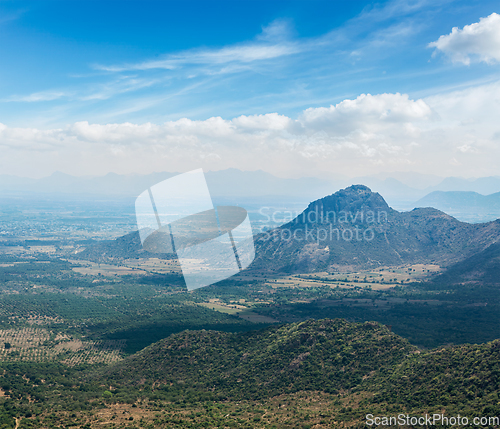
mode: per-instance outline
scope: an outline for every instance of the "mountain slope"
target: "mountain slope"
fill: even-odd
[[[496,416],[500,415],[500,403],[498,403],[498,387],[500,383],[500,339],[483,345],[464,345],[448,348],[431,350],[422,354],[412,356],[396,367],[394,371],[388,379],[385,388],[375,397],[375,401],[380,400],[394,403],[413,409],[424,411],[431,406],[436,409],[449,407],[456,413],[469,414],[474,409],[484,416],[491,415]]]
[[[164,259],[171,259],[174,257],[170,254],[161,254],[151,253],[143,249],[138,231],[134,231],[114,240],[106,240],[92,245],[74,255],[77,259],[82,259],[97,262],[102,262],[111,259],[123,259],[146,258],[154,257]]]
[[[500,243],[495,243],[484,250],[464,260],[449,267],[447,271],[433,280],[437,283],[476,283],[490,285],[500,285]]]

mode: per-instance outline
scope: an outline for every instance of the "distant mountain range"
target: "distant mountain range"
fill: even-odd
[[[500,177],[488,177],[475,179],[447,178],[408,172],[398,172],[346,179],[328,180],[311,177],[294,179],[279,178],[261,170],[255,171],[243,171],[235,169],[205,172],[206,179],[213,199],[230,200],[237,204],[266,204],[270,201],[284,201],[288,204],[303,203],[303,208],[310,201],[351,185],[363,184],[383,195],[390,206],[398,210],[410,210],[416,207],[434,207],[465,221],[480,222],[500,218],[500,195],[481,199],[480,197],[500,192]],[[174,172],[163,172],[144,175],[120,175],[113,173],[97,177],[77,177],[58,172],[39,180],[5,175],[0,175],[0,198],[19,196],[26,198],[40,197],[47,198],[87,198],[98,197],[130,199],[132,205],[134,199],[148,187],[179,174]]]
[[[234,168],[225,170],[204,172],[213,195],[228,196],[263,196],[268,195],[305,196],[315,198],[335,190],[354,184],[365,184],[377,192],[384,194],[387,199],[396,198],[413,201],[435,191],[464,191],[475,192],[485,195],[500,191],[500,176],[469,179],[450,177],[446,178],[416,173],[400,172],[358,177],[350,179],[345,178],[330,180],[309,177],[294,179],[280,178],[261,170],[253,171],[243,171]],[[177,172],[162,172],[143,175],[136,174],[122,175],[111,173],[101,176],[74,176],[56,171],[50,176],[39,179],[35,179],[8,175],[0,175],[0,195],[19,193],[40,193],[85,194],[127,196],[137,196],[146,188],[178,174]]]
[[[495,219],[500,218],[500,191],[489,195],[482,195],[476,192],[468,191],[435,191],[414,203],[414,207],[432,207],[440,210],[461,220],[471,222],[476,222],[485,219]]]
[[[41,194],[92,195],[103,195],[121,197],[136,197],[146,189],[157,183],[179,174],[175,172],[164,172],[145,175],[120,175],[113,173],[97,177],[76,177],[60,172],[56,172],[50,176],[39,179],[22,178],[14,176],[0,175],[0,195],[27,194]],[[332,182],[314,178],[287,179],[279,178],[261,170],[249,172],[233,169],[205,172],[207,183],[213,196],[236,197],[288,196],[298,198],[312,195],[318,197],[332,191]]]

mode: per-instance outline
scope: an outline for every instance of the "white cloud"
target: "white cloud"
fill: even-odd
[[[0,147],[6,149],[36,151],[52,151],[62,147],[71,141],[72,139],[65,130],[61,129],[41,130],[34,128],[22,128],[8,127],[5,125],[0,123]]]
[[[138,78],[135,76],[120,76],[113,81],[98,85],[93,86],[86,95],[80,95],[76,98],[83,101],[92,100],[105,100],[117,95],[136,91],[147,88],[159,83],[165,79]]]
[[[447,56],[455,63],[462,63],[468,65],[473,61],[482,61],[490,64],[496,62],[500,61],[500,14],[494,13],[485,18],[481,18],[479,22],[467,25],[462,30],[455,26],[450,34],[440,36],[438,40],[429,44],[428,46],[442,52]]]
[[[419,128],[415,123],[430,118],[432,111],[423,100],[410,100],[408,95],[395,94],[363,95],[353,100],[346,100],[328,108],[308,108],[297,120],[275,113],[260,115],[241,116],[228,121],[219,117],[213,117],[203,121],[194,121],[186,118],[157,125],[149,123],[139,125],[130,123],[101,125],[79,122],[67,128],[66,132],[80,141],[124,145],[156,146],[157,151],[169,151],[174,148],[182,154],[182,145],[187,144],[191,147],[197,147],[202,155],[205,150],[222,153],[228,150],[246,152],[263,150],[261,156],[278,151],[302,155],[307,158],[324,158],[335,153],[350,151],[360,156],[372,158],[388,154],[403,153],[405,145],[410,145],[419,132]]]
[[[334,106],[333,105],[328,108],[311,108],[304,111],[303,120],[307,123],[313,123],[326,121],[335,126],[346,126],[351,127],[355,124],[366,123],[366,120],[381,122],[405,122],[422,119],[431,116],[431,110],[423,100],[414,101],[409,99],[409,95],[400,93],[390,94],[385,93],[380,95],[362,94],[354,100],[345,100]]]
[[[202,167],[207,170],[234,167],[250,170],[263,169],[277,174],[293,176],[342,174],[352,176],[408,168],[423,172],[444,175],[471,175],[498,174],[497,161],[500,157],[500,147],[494,137],[498,130],[496,114],[500,105],[500,82],[422,99],[413,100],[406,94],[364,94],[328,107],[308,108],[297,119],[275,113],[259,115],[244,115],[231,119],[214,117],[204,120],[181,119],[160,124],[111,123],[105,124],[77,122],[60,129],[44,130],[29,128],[16,128],[0,125],[0,145],[5,159],[18,159],[22,161],[1,165],[3,171],[13,174],[40,174],[59,170],[75,174],[104,174],[110,171],[121,173],[163,171],[179,171]]]
[[[113,65],[94,65],[95,69],[113,72],[118,72],[134,70],[151,70],[158,69],[173,70],[191,65],[214,66],[223,66],[237,63],[246,64],[258,61],[273,59],[298,53],[304,49],[300,44],[289,39],[290,31],[288,23],[281,21],[276,21],[263,28],[262,33],[256,37],[255,41],[227,46],[220,48],[213,48],[193,49],[173,54],[166,55],[163,59],[145,61],[133,64]],[[233,70],[233,68],[225,68],[225,70]]]
[[[132,92],[147,88],[164,81],[166,79],[140,78],[136,76],[119,76],[113,80],[102,84],[95,84],[79,90],[50,90],[38,92],[26,95],[14,95],[0,100],[2,102],[26,102],[30,103],[39,102],[51,101],[63,99],[69,99],[81,101],[98,100],[105,100],[117,95],[129,92]]]
[[[47,101],[51,101],[71,96],[73,94],[67,92],[59,91],[42,91],[23,96],[14,95],[7,98],[0,100],[6,102],[34,102]]]
[[[271,113],[269,114],[259,115],[255,115],[247,116],[243,115],[234,119],[231,121],[233,125],[242,129],[255,130],[285,130],[292,125],[293,121],[286,116],[275,113]]]
[[[98,65],[94,67],[97,69],[114,72],[119,72],[133,70],[145,70],[160,69],[173,70],[181,67],[185,65],[224,65],[230,63],[248,63],[261,60],[274,59],[282,56],[289,55],[299,52],[298,48],[292,44],[279,43],[274,45],[266,44],[254,44],[226,47],[220,49],[204,50],[194,50],[173,55],[169,55],[165,58],[161,60],[147,61],[135,64],[117,65],[106,66]]]

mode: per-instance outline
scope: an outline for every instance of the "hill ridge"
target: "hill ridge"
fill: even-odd
[[[395,404],[415,410],[425,411],[428,406],[464,411],[475,410],[494,415],[499,411],[496,387],[500,381],[500,339],[481,345],[464,345],[438,348],[427,351],[418,350],[404,339],[390,332],[388,328],[375,322],[351,323],[341,319],[320,319],[275,326],[259,331],[231,334],[212,331],[185,331],[162,340],[94,375],[97,380],[104,378],[119,389],[154,390],[155,397],[173,401],[183,398],[203,398],[207,400],[266,400],[273,397],[307,391],[343,395],[361,392],[364,400],[359,403],[359,415],[380,403]]]

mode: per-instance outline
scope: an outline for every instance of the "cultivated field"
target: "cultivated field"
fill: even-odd
[[[31,361],[35,362],[60,361],[71,366],[82,364],[112,363],[121,360],[121,351],[125,345],[125,341],[83,341],[79,339],[75,339],[63,334],[58,334],[43,328],[34,327],[30,328],[0,330],[0,361]]]

